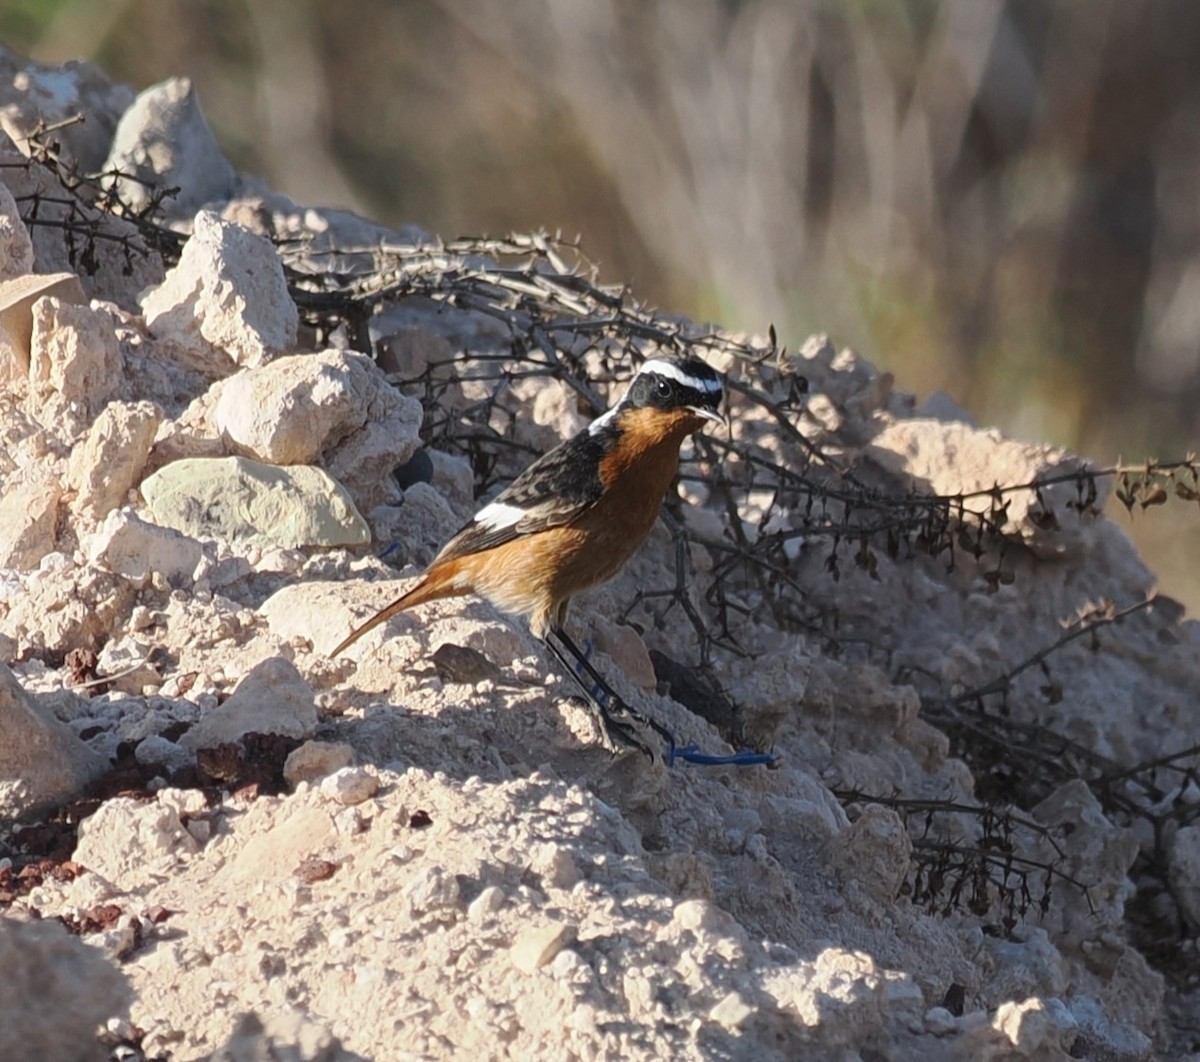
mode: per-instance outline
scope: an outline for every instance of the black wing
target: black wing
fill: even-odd
[[[554,527],[569,524],[598,501],[604,490],[599,471],[611,434],[606,429],[595,433],[585,429],[535,461],[455,535],[441,550],[434,564],[496,547],[519,537]]]

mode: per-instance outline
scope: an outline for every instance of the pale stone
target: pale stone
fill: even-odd
[[[42,296],[51,295],[65,302],[85,304],[86,298],[78,278],[74,273],[34,274],[27,273],[0,279],[0,383],[28,378],[31,356],[31,345],[34,323],[33,306]]]
[[[1087,463],[1057,448],[1008,440],[996,430],[980,431],[963,422],[915,419],[896,421],[875,434],[866,451],[876,464],[901,478],[906,487],[915,483],[920,490],[945,496],[961,493],[988,491],[997,483],[1019,484],[1085,470]],[[1001,531],[1019,538],[1040,558],[1076,556],[1093,544],[1094,530],[1101,521],[1072,507],[1077,495],[1075,483],[1071,479],[1032,491],[1008,493]],[[986,495],[967,502],[967,514],[987,512],[989,499]],[[1096,482],[1099,493],[1095,509],[1102,509],[1112,483],[1105,477]]]
[[[77,738],[73,732],[28,696],[8,667],[0,662],[0,819],[11,819],[65,800],[78,794],[106,765],[105,761]]]
[[[0,282],[32,273],[34,259],[32,242],[29,233],[22,220],[15,200],[0,175]],[[0,323],[4,319],[0,313]]]
[[[307,741],[289,754],[284,764],[283,775],[288,784],[294,787],[301,782],[314,782],[353,764],[355,756],[352,747],[347,744],[316,741]]]
[[[42,422],[47,423],[62,410],[68,410],[73,417],[85,422],[93,418],[113,396],[121,381],[121,350],[117,337],[118,319],[108,311],[66,302],[50,295],[34,303],[30,369],[31,401],[42,407]]]
[[[157,802],[143,803],[130,798],[119,797],[106,801],[94,814],[80,822],[78,842],[73,859],[123,890],[129,890],[154,880],[156,876],[168,871],[180,857],[197,852],[200,846],[184,827],[174,808]]]
[[[645,645],[639,633],[628,625],[615,623],[599,615],[594,621],[596,647],[610,657],[617,669],[633,684],[643,689],[652,690],[656,688],[657,682],[653,664]]]
[[[1187,923],[1194,928],[1200,927],[1200,826],[1192,825],[1179,828],[1176,832],[1170,849],[1169,860],[1169,873],[1175,895]]]
[[[271,464],[290,465],[322,463],[349,492],[364,513],[398,491],[390,474],[420,447],[419,431],[422,415],[420,404],[391,387],[370,358],[350,352],[330,350],[317,354],[285,357],[230,378],[222,384],[212,417],[218,434],[252,457]]]
[[[550,923],[527,929],[520,934],[510,950],[510,959],[515,967],[525,973],[530,974],[549,963],[566,947],[576,939],[576,930],[574,926],[566,923]]]
[[[0,1059],[91,1060],[107,1057],[97,1041],[96,1031],[110,1016],[128,1007],[132,995],[125,975],[98,951],[72,936],[55,918],[25,922],[0,917],[0,968],[6,972],[0,983]]]
[[[320,784],[320,792],[328,798],[345,806],[353,806],[361,803],[373,796],[380,786],[376,776],[362,767],[351,767],[347,766],[337,770],[323,779]]]
[[[318,719],[313,691],[294,666],[284,658],[276,657],[262,661],[243,678],[227,701],[205,716],[178,741],[181,746],[193,752],[225,743],[238,743],[245,734],[252,732],[278,734],[300,738],[307,737],[317,726]]]
[[[189,217],[209,202],[226,200],[234,193],[236,173],[224,156],[206,119],[189,77],[173,77],[143,90],[121,116],[104,171],[118,171],[131,176],[115,178],[115,187],[122,200],[135,210],[146,207],[153,189],[176,187],[179,193],[163,201],[163,208],[170,217]]]
[[[232,458],[190,458],[171,463],[144,480],[140,489],[157,522],[188,534],[268,547],[339,546],[361,545],[370,541],[369,529],[344,489],[323,470],[311,466],[277,467],[239,457]]]
[[[0,100],[0,128],[27,154],[33,149],[28,138],[41,129],[41,142],[51,141],[58,146],[65,163],[77,162],[84,173],[101,170],[120,115],[133,101],[135,92],[126,85],[113,82],[99,66],[91,62],[72,60],[62,63],[43,64],[12,52],[0,52],[5,90]],[[5,168],[0,173],[8,180],[12,172]],[[54,127],[52,133],[46,134],[46,127]],[[75,120],[81,115],[87,116],[85,121]],[[43,211],[51,205],[43,203]]]
[[[171,586],[181,586],[190,581],[203,556],[203,548],[198,541],[173,529],[148,522],[129,509],[112,511],[96,532],[86,537],[81,545],[90,562],[106,570],[122,576],[139,588],[148,584],[155,572]]]
[[[831,851],[833,868],[842,880],[856,882],[868,894],[885,902],[895,900],[909,873],[912,844],[903,821],[893,810],[876,804],[868,804],[857,819],[838,834]]]
[[[732,1031],[737,1029],[748,1019],[756,1013],[755,1008],[749,1005],[738,991],[731,991],[709,1011],[709,1019]]]
[[[59,509],[62,492],[56,476],[43,476],[28,482],[5,485],[0,500],[0,569],[7,568],[26,571],[34,569],[44,557],[54,549]]]
[[[91,426],[82,444],[73,450],[68,463],[67,482],[77,495],[69,507],[85,525],[93,525],[123,503],[132,487],[139,481],[163,416],[161,409],[152,402],[112,402],[104,408]]]
[[[295,345],[299,316],[288,292],[280,260],[270,242],[205,210],[195,217],[192,236],[185,245],[178,264],[168,274],[161,285],[145,293],[141,301],[147,326],[154,336],[172,341],[191,359],[194,367],[214,375],[226,375],[236,366],[254,366],[275,357]]]

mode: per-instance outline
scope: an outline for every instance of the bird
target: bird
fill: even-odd
[[[469,521],[441,549],[413,587],[351,632],[329,655],[336,658],[361,637],[400,612],[431,601],[470,594],[481,596],[502,612],[522,617],[582,690],[608,748],[616,752],[614,737],[654,758],[631,724],[648,726],[673,745],[671,732],[623,702],[564,628],[572,597],[613,578],[649,536],[678,470],[680,446],[687,437],[709,423],[727,424],[721,410],[724,392],[721,375],[699,357],[653,356],[641,364],[618,402],[576,434],[538,458]]]

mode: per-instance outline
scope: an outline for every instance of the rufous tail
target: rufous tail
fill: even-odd
[[[388,605],[354,630],[330,653],[330,657],[336,657],[367,633],[387,621],[400,612],[432,600],[462,594],[463,590],[451,585],[453,572],[443,568],[427,572],[416,586]]]

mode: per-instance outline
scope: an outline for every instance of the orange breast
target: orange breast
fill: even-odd
[[[654,527],[665,494],[678,470],[678,451],[683,438],[702,423],[690,413],[633,410],[623,416],[621,445],[601,463],[600,475],[606,489],[599,502],[570,525],[527,535],[485,552],[462,557],[454,563],[475,590],[502,610],[527,616],[535,635],[543,637],[560,602],[613,577],[639,548]]]

